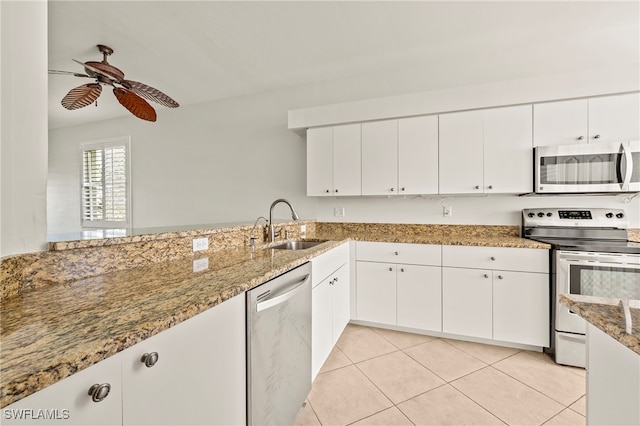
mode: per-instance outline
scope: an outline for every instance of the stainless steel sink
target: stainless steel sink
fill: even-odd
[[[279,244],[268,248],[272,249],[285,250],[302,250],[312,248],[329,240],[305,241],[293,240],[295,241],[290,241]]]

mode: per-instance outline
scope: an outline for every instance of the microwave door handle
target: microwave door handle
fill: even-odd
[[[622,142],[621,146],[622,154],[619,159],[617,167],[618,167],[618,175],[621,182],[621,190],[626,191],[628,190],[630,184],[633,168],[633,159],[631,151]],[[622,178],[623,173],[622,166],[622,156],[624,156],[624,165],[625,163],[624,172],[624,178]]]

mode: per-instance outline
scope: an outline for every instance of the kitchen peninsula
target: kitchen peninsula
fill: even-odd
[[[631,321],[631,332],[627,332],[624,309],[619,299],[573,295],[561,295],[561,302],[588,322],[587,333],[587,425],[635,425],[640,424],[640,355],[640,303],[632,301],[629,310]]]

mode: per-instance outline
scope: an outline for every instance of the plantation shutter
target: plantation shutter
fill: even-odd
[[[103,142],[82,144],[82,219],[84,227],[126,227],[129,221],[129,207],[130,203],[129,196],[128,143]]]

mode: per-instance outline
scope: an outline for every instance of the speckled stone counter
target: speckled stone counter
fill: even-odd
[[[2,368],[0,379],[0,408],[5,406],[52,384],[305,262],[347,240],[531,248],[549,249],[548,245],[520,238],[517,226],[423,225],[340,223],[318,223],[308,221],[306,237],[330,241],[304,251],[276,251],[258,248],[252,254],[247,245],[251,226],[213,228],[201,231],[193,230],[158,236],[133,236],[115,239],[61,242],[47,252],[16,256],[2,261],[3,298],[0,308],[0,364]],[[209,238],[210,250],[194,254],[190,245],[192,238],[204,236]],[[300,238],[300,221],[277,224],[289,231],[290,238]],[[193,260],[200,257],[209,257],[209,270],[193,273]],[[255,236],[264,235],[261,226]]]
[[[0,363],[2,370],[0,381],[0,408],[10,404],[91,365],[295,267],[340,244],[340,242],[326,242],[311,249],[300,251],[257,249],[253,254],[246,248],[225,250],[209,255],[209,270],[194,273],[191,258],[119,271],[24,293],[3,301],[1,308],[0,349]]]
[[[618,304],[620,299],[611,299],[598,297],[574,295],[560,295],[560,302],[584,319],[595,326],[639,355],[640,355],[640,306],[630,307],[632,322],[632,333],[626,333],[625,328],[625,318],[622,307]]]

